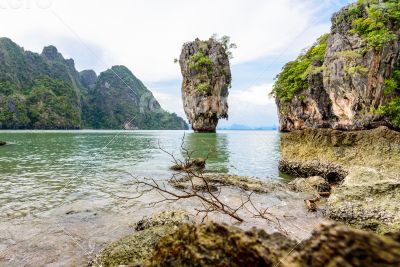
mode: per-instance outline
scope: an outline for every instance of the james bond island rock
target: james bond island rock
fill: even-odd
[[[228,92],[231,82],[231,75],[229,61],[229,54],[225,46],[213,37],[208,40],[204,41],[197,39],[195,41],[186,43],[183,46],[179,61],[183,77],[182,88],[182,95],[185,113],[194,131],[203,132],[214,132],[219,119],[224,118],[228,118],[228,104],[227,102]]]
[[[361,0],[344,8],[333,15],[331,33],[323,36],[307,51],[301,55],[294,61],[287,63],[278,76],[272,93],[275,97],[279,112],[280,130],[285,131],[310,128],[330,128],[347,130],[368,129],[384,125],[394,128],[400,128],[400,25],[398,18],[400,7],[397,1]]]

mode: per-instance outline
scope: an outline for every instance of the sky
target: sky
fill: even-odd
[[[179,64],[174,64],[174,58],[178,58],[182,44],[196,38],[207,39],[216,32],[219,36],[228,35],[237,46],[233,53],[231,67],[233,79],[228,100],[229,106],[229,121],[221,120],[219,125],[226,128],[233,124],[241,124],[256,127],[277,125],[278,121],[274,99],[268,95],[272,88],[274,79],[285,63],[296,58],[303,49],[309,47],[321,35],[329,31],[331,25],[330,20],[333,13],[352,1],[346,0],[206,0],[199,1],[185,0],[49,0],[0,0],[0,36],[9,38],[27,50],[40,53],[45,45],[55,45],[65,58],[74,58],[77,70],[94,69],[98,74],[114,65],[125,65],[151,90],[164,109],[176,113],[186,119],[182,106],[181,93],[181,76]]]

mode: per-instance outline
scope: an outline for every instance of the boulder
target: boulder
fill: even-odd
[[[292,190],[300,192],[314,193],[319,192],[329,192],[330,190],[330,186],[329,184],[323,177],[319,176],[311,176],[313,177],[303,178],[297,178],[290,182],[289,181],[289,186],[290,186]]]

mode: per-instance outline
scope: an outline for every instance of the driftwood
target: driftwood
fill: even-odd
[[[153,201],[148,205],[154,206],[160,203],[170,203],[190,199],[196,199],[200,201],[201,207],[196,209],[197,215],[202,215],[202,222],[206,219],[210,213],[220,213],[228,216],[240,223],[245,220],[238,213],[239,210],[246,210],[251,214],[253,218],[260,218],[276,225],[277,229],[282,233],[287,234],[280,224],[280,220],[266,209],[256,206],[252,201],[251,197],[253,193],[249,193],[243,190],[243,195],[241,195],[241,203],[234,206],[224,200],[220,197],[222,185],[211,184],[209,180],[203,174],[203,164],[199,164],[199,168],[193,168],[193,161],[192,156],[195,151],[188,151],[184,146],[184,137],[183,135],[181,147],[184,156],[183,160],[178,159],[171,153],[162,148],[159,143],[159,149],[170,156],[174,165],[175,172],[169,180],[165,182],[161,181],[157,181],[151,178],[137,178],[128,173],[134,179],[131,185],[135,186],[136,196],[127,198],[134,199],[140,197],[149,192],[155,192],[162,196],[160,200]],[[169,188],[167,184],[173,184],[183,177],[190,185],[186,188],[181,188],[177,191]],[[207,160],[211,151],[209,151],[205,160]]]

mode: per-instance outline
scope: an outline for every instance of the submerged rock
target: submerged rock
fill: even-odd
[[[224,118],[228,118],[228,91],[231,81],[231,75],[229,61],[229,57],[222,43],[212,38],[208,40],[204,41],[197,39],[195,41],[186,43],[183,46],[179,61],[183,78],[182,87],[182,95],[185,112],[193,130],[201,132],[214,132],[219,119]]]
[[[186,176],[177,179],[173,179],[168,182],[176,188],[181,189],[194,188],[192,189],[204,190],[217,191],[219,186],[232,186],[237,187],[241,189],[258,193],[267,193],[279,191],[284,191],[288,188],[284,184],[276,181],[264,182],[256,178],[249,177],[236,175],[224,174],[203,174],[202,178],[198,177],[193,177],[191,178]]]
[[[196,159],[190,160],[186,163],[184,162],[180,164],[176,164],[170,167],[171,170],[177,171],[181,171],[189,169],[200,170],[200,169],[204,169],[206,164],[206,160],[202,158],[198,158]]]
[[[189,216],[189,215],[186,211],[182,210],[174,210],[170,211],[163,211],[159,213],[153,215],[149,217],[145,217],[136,223],[135,223],[134,227],[136,231],[146,230],[146,229],[157,226],[164,226],[168,225],[173,226],[179,225],[185,223],[191,223],[192,221]]]

